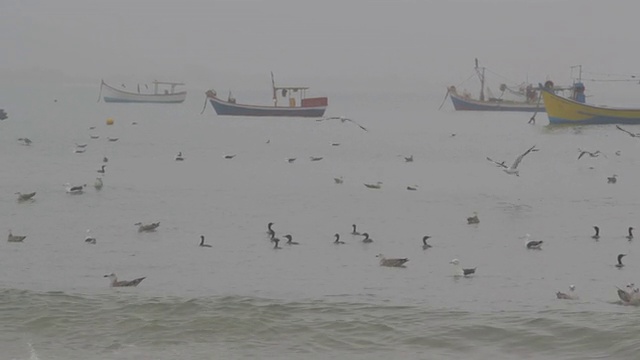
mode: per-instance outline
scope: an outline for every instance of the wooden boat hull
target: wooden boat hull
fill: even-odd
[[[611,108],[600,106],[595,106],[582,103],[559,96],[547,90],[542,90],[542,95],[550,124],[574,124],[578,125],[593,124],[640,124],[640,109],[622,108]]]
[[[222,100],[218,98],[209,92],[207,92],[207,98],[213,107],[217,115],[230,116],[274,117],[321,117],[324,115],[327,105],[309,106],[289,107],[279,106],[281,107],[239,104]],[[304,99],[306,100],[325,99],[324,103],[326,104],[326,98]]]
[[[101,91],[103,95],[103,101],[110,103],[181,103],[185,101],[187,93],[186,91],[166,94],[142,94],[124,91],[113,87],[103,82],[101,86]]]
[[[537,104],[509,101],[482,101],[465,98],[457,94],[450,93],[449,95],[456,111],[501,111],[524,112],[545,112],[545,108],[542,103]]]

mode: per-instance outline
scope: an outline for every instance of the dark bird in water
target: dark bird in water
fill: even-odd
[[[139,285],[146,277],[143,277],[139,278],[129,281],[119,281],[117,280],[117,276],[113,273],[112,273],[108,275],[104,275],[104,277],[109,278],[111,282],[110,281],[110,286],[113,287],[135,287]]]
[[[355,121],[351,119],[341,116],[335,116],[331,117],[328,117],[315,120],[317,121],[336,120],[340,120],[342,124],[348,121],[356,125],[360,128],[365,131],[368,131],[365,127],[359,124]]]
[[[373,241],[370,237],[369,239],[369,234],[365,232],[360,236],[364,236],[364,239],[361,241],[364,243],[372,243]]]
[[[418,186],[416,185],[412,185],[414,186],[407,186],[407,188],[406,189],[410,191],[416,191]]]
[[[529,240],[530,235],[526,233],[525,238],[526,236],[525,245],[527,249],[530,249],[541,250],[541,247],[543,243],[543,241],[541,241]]]
[[[267,224],[269,225],[268,226],[267,233],[272,240],[273,240],[274,236],[275,236],[275,232],[272,228],[272,227],[274,224],[275,223],[271,222]]]
[[[138,230],[140,232],[149,232],[154,231],[159,227],[160,223],[160,222],[153,223],[149,224],[143,224],[140,222],[133,224],[139,227]]]
[[[286,244],[289,245],[299,245],[299,242],[292,241],[292,236],[288,234],[283,236],[285,238],[287,238],[287,240]]]
[[[640,133],[633,133],[620,127],[621,126],[616,125],[616,127],[617,129],[622,131],[626,133],[632,137],[640,137]]]
[[[317,157],[311,156],[310,159],[310,161],[319,161],[323,159],[323,157]]]
[[[273,248],[276,249],[282,249],[279,247],[279,243],[280,239],[274,237],[272,240],[275,244]]]
[[[285,160],[289,163],[293,163],[296,159],[297,158],[288,158]]]
[[[232,159],[237,155],[235,154],[227,154],[229,155],[224,155],[224,159]]]
[[[204,243],[205,238],[204,235],[201,235],[200,238],[201,240],[199,246],[202,247],[212,247],[211,245],[207,244]]]
[[[108,158],[105,156],[104,158],[103,156],[103,161],[104,163],[108,162]]]
[[[361,233],[356,230],[356,224],[353,224],[352,227],[353,230],[352,230],[351,234],[354,235],[361,235]]]
[[[175,160],[178,161],[183,161],[184,159],[184,158],[181,152],[179,152],[176,157]]]
[[[595,230],[595,234],[591,237],[594,239],[597,240],[601,237],[600,236],[599,234],[600,230],[598,226],[593,226],[594,230]]]
[[[413,162],[413,155],[411,155],[407,157],[404,157],[406,163],[407,162]]]
[[[629,227],[628,230],[628,235],[626,237],[630,242],[633,238],[633,234],[632,232],[634,228],[633,227]]]
[[[345,242],[343,241],[338,240],[340,239],[340,235],[336,233],[334,236],[335,236],[335,239],[334,244],[345,244]]]
[[[578,160],[586,154],[587,154],[591,157],[597,157],[602,153],[598,150],[594,152],[591,152],[579,149],[578,150],[580,153],[578,157]]]
[[[364,184],[367,188],[374,189],[380,189],[383,183],[379,181],[374,184],[372,184],[364,183]]]
[[[620,268],[624,267],[624,264],[622,262],[622,258],[627,255],[625,254],[619,254],[617,257],[617,264],[615,264],[615,267]]]
[[[478,212],[473,212],[474,216],[470,217],[467,218],[468,225],[469,224],[477,224],[479,223],[479,219],[477,213]]]
[[[422,238],[423,244],[422,248],[425,250],[432,247],[433,246],[429,244],[428,245],[427,240],[431,237],[427,235]]]
[[[342,184],[343,182],[343,177],[341,176],[342,177],[334,178],[334,182],[337,184]]]
[[[610,183],[615,184],[617,181],[617,176],[618,175],[614,174],[612,176],[607,178],[609,184]]]
[[[106,165],[102,165],[101,168],[102,169],[97,170],[97,172],[103,174],[105,173],[105,169]]]

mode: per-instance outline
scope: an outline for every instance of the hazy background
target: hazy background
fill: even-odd
[[[44,81],[59,82],[63,80],[96,83],[102,78],[108,82],[134,84],[159,79],[187,82],[189,90],[215,88],[269,90],[269,71],[274,71],[278,83],[310,85],[316,95],[331,95],[337,92],[384,88],[394,92],[423,93],[428,100],[433,93],[443,97],[446,85],[460,83],[472,74],[473,59],[478,57],[483,65],[514,81],[554,79],[556,83],[570,81],[570,66],[580,64],[590,72],[631,74],[637,70],[636,23],[640,4],[636,1],[555,1],[505,0],[342,1],[254,0],[219,1],[63,0],[56,1],[4,0],[0,2],[0,79],[4,82]],[[608,99],[609,89],[599,91],[589,84],[589,89],[604,101],[626,102],[617,95]]]

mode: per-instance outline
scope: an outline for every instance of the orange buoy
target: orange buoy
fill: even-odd
[[[114,124],[114,120],[112,118],[108,118],[106,121],[107,126],[108,125],[112,125]]]

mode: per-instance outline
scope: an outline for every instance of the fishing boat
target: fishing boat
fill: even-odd
[[[276,86],[274,79],[273,74],[271,72],[273,105],[258,105],[238,104],[230,92],[226,101],[218,97],[215,90],[210,90],[206,91],[206,98],[212,105],[217,115],[241,116],[282,117],[322,117],[328,105],[328,97],[319,97],[307,98],[306,93],[309,87],[291,86]],[[286,105],[278,105],[279,99],[286,99]]]
[[[98,101],[100,100],[100,95],[104,94],[103,98],[105,102],[126,103],[181,103],[185,101],[187,92],[185,91],[180,91],[176,92],[176,86],[185,86],[185,83],[158,81],[152,81],[153,91],[152,93],[144,93],[140,91],[140,86],[138,83],[137,92],[132,92],[119,89],[106,84],[103,79],[101,82],[100,93]]]
[[[480,81],[480,91],[478,99],[473,99],[470,93],[464,91],[461,95],[458,91],[455,86],[449,86],[447,94],[451,99],[455,110],[488,111],[506,111],[529,112],[545,112],[543,104],[539,100],[539,95],[536,87],[531,84],[523,83],[514,88],[510,87],[505,84],[501,84],[499,88],[501,92],[499,96],[493,96],[490,89],[485,85],[485,73],[487,69],[478,65],[478,59],[475,59],[475,66],[474,70]]]
[[[542,96],[550,124],[572,124],[576,125],[597,124],[640,124],[640,108],[615,108],[611,107],[590,105],[585,103],[584,86],[580,81],[573,85],[575,89],[570,98],[560,96],[554,92],[553,84],[551,81],[547,81],[544,86],[540,85]]]

